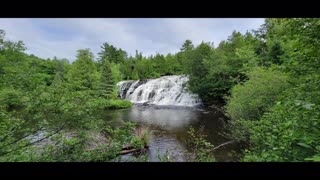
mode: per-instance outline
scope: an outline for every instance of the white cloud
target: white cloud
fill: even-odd
[[[186,39],[191,39],[196,46],[202,41],[209,42],[214,42],[216,46],[220,41],[226,39],[234,29],[243,33],[247,30],[256,29],[263,23],[264,19],[200,19],[194,18],[188,19],[184,18],[160,19],[138,19],[134,18],[130,19],[121,19],[113,18],[105,19],[99,18],[95,19],[91,18],[73,19],[69,18],[61,19],[3,19],[0,19],[0,28],[6,31],[8,39],[16,41],[21,40],[25,43],[28,49],[27,53],[32,53],[43,58],[51,58],[54,56],[61,58],[67,58],[71,61],[75,59],[77,49],[89,48],[96,54],[100,49],[102,43],[107,42],[119,48],[126,50],[129,54],[134,55],[136,49],[146,55],[154,54],[157,52],[162,53],[177,52]]]

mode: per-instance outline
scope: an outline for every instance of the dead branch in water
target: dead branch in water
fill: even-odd
[[[117,154],[120,155],[124,155],[129,154],[135,152],[144,151],[142,150],[147,150],[148,148],[148,146],[146,146],[142,148],[135,148],[132,146],[126,146],[128,147],[123,147],[121,152]]]
[[[218,149],[227,145],[232,144],[236,142],[235,140],[232,140],[221,144],[218,146],[213,148],[212,151],[214,151]]]

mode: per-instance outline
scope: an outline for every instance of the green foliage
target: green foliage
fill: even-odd
[[[110,63],[107,61],[105,61],[102,67],[101,74],[101,87],[102,93],[101,95],[109,100],[112,95],[114,88],[114,79],[113,77]]]
[[[143,57],[141,53],[136,52],[136,57],[130,57],[124,61],[119,64],[119,69],[124,79],[129,80],[129,79],[133,80],[144,79],[154,78],[158,78],[162,76],[168,75],[185,74],[187,69],[190,67],[187,60],[185,54],[189,53],[191,46],[193,49],[193,45],[191,44],[183,53],[178,53],[174,55],[170,54],[166,56],[157,53],[155,56],[152,55],[148,57]]]
[[[241,120],[239,119],[252,120],[259,119],[263,115],[266,110],[275,104],[279,96],[282,92],[288,88],[288,77],[283,73],[277,70],[273,69],[256,68],[251,71],[247,73],[249,80],[241,84],[234,86],[231,91],[231,99],[230,97],[228,103],[226,106],[226,111],[232,120]]]
[[[133,71],[132,79],[135,80],[139,80],[140,79],[139,76],[138,71],[136,70]]]
[[[320,145],[319,137],[320,133],[319,116],[320,118],[319,103],[320,102],[318,89],[320,86],[319,81],[312,78],[319,78],[319,76],[311,76],[309,80],[308,84],[300,84],[296,87],[289,90],[284,94],[275,106],[258,121],[248,125],[251,130],[251,137],[252,149],[246,155],[244,161],[304,161],[319,154],[319,143]]]
[[[13,89],[14,88],[2,88],[0,92],[0,100],[1,104],[9,109],[18,108],[16,107],[23,104],[23,93],[21,91]]]
[[[191,156],[194,156],[194,161],[205,162],[215,162],[215,159],[212,153],[212,150],[214,146],[210,143],[206,141],[206,137],[201,131],[200,133],[198,132],[196,133],[194,128],[190,128],[188,131],[189,138],[187,142],[189,147],[190,150],[191,148]]]
[[[119,109],[128,108],[132,106],[132,103],[130,101],[126,100],[110,100],[105,107],[108,109]]]
[[[222,41],[217,48],[213,48],[209,43],[203,43],[194,49],[191,54],[189,89],[200,96],[204,103],[209,105],[214,104],[224,104],[225,100],[224,97],[230,95],[230,89],[238,83],[246,80],[246,77],[243,72],[248,69],[257,65],[258,57],[254,51],[255,45],[259,43],[259,41],[247,32],[244,36],[238,32],[233,32],[233,34],[229,37],[227,41]]]
[[[167,148],[165,154],[162,154],[162,156],[159,149],[157,149],[157,157],[160,161],[161,162],[172,162],[173,160],[173,159],[170,155],[169,151]]]
[[[91,147],[90,143],[94,141],[94,136],[90,135],[92,131],[100,132],[106,126],[106,122],[102,119],[101,110],[110,108],[115,109],[131,107],[132,102],[119,100],[115,97],[110,100],[99,97],[100,92],[99,85],[99,78],[103,75],[108,74],[113,84],[114,80],[113,73],[119,81],[119,66],[115,64],[114,68],[107,66],[109,71],[102,71],[101,74],[96,70],[93,54],[87,49],[78,51],[77,59],[72,65],[68,63],[68,60],[55,58],[46,60],[41,59],[33,55],[28,55],[23,52],[25,49],[22,42],[16,42],[5,41],[3,37],[5,33],[1,30],[0,35],[1,40],[0,49],[0,122],[0,161],[106,161],[110,160],[117,156],[121,148],[123,141],[117,139],[118,135],[113,139],[111,144],[101,144],[97,146]],[[119,133],[128,138],[132,136],[132,129],[129,134],[125,129],[120,129]],[[111,87],[112,96],[114,96],[114,86]],[[76,132],[75,135],[69,136],[70,132]],[[38,134],[45,133],[43,137]]]
[[[319,105],[320,101],[319,96],[319,64],[317,60],[319,56],[317,45],[319,38],[319,19],[299,18],[291,19],[267,19],[265,23],[258,33],[266,41],[267,47],[270,47],[265,55],[265,59],[269,59],[276,64],[280,64],[279,69],[290,73],[288,80],[292,85],[283,92],[278,95],[277,103],[270,109],[261,116],[256,118],[251,121],[239,120],[240,127],[249,132],[250,146],[246,151],[243,161],[318,161],[319,153],[319,138],[320,134],[319,117]],[[235,113],[239,112],[234,108]]]
[[[72,66],[67,75],[68,82],[71,84],[73,89],[76,90],[80,90],[97,89],[99,75],[96,69],[96,67],[93,60],[94,57],[92,53],[89,49],[81,49],[83,50],[78,50],[77,59],[72,65]]]
[[[127,57],[127,53],[120,48],[121,49],[118,49],[112,45],[108,44],[109,43],[104,43],[101,47],[102,51],[98,53],[99,57],[98,63],[102,65],[103,65],[105,61],[108,61],[109,63],[113,63],[117,64],[122,62],[125,61],[126,57]]]
[[[133,146],[137,147],[142,148],[149,146],[150,142],[151,131],[147,127],[139,126],[141,127],[136,127],[135,131],[134,132],[136,138],[134,140]]]
[[[111,66],[111,68],[113,80],[114,83],[117,83],[123,80],[123,78],[124,80],[123,75],[120,70],[120,64],[116,64],[112,63]]]
[[[274,42],[271,47],[268,55],[270,59],[270,60],[273,64],[277,64],[280,65],[284,62],[283,61],[281,57],[284,53],[284,52],[280,43],[280,42],[275,41],[277,42]]]

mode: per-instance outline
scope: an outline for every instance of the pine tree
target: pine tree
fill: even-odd
[[[281,55],[285,54],[284,53],[283,49],[282,48],[280,43],[279,42],[275,42],[271,47],[269,51],[269,55],[268,53],[270,61],[275,64],[281,64],[283,63],[281,59]]]
[[[122,48],[118,49],[112,45],[108,44],[109,43],[104,43],[101,47],[101,51],[97,54],[99,55],[98,64],[103,65],[105,60],[107,60],[111,63],[115,63],[117,64],[123,62],[127,57],[127,52],[121,49]]]
[[[65,73],[64,65],[62,61],[59,61],[56,68],[54,79],[52,84],[55,85],[59,85],[64,82],[65,77],[64,73]]]
[[[187,39],[182,46],[182,48],[180,48],[180,51],[184,52],[187,51],[194,49],[194,44],[193,46],[192,41]]]
[[[101,72],[102,72],[101,77],[101,84],[102,96],[108,98],[110,98],[112,96],[114,87],[114,80],[112,74],[111,66],[109,62],[110,61],[104,61]]]

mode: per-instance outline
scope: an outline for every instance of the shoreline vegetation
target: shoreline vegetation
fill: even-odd
[[[223,112],[229,118],[226,122],[226,136],[231,140],[220,145],[213,145],[206,141],[205,134],[201,134],[190,128],[189,132],[191,143],[193,161],[215,162],[213,151],[222,146],[236,142],[243,144],[242,152],[238,155],[241,162],[287,162],[320,161],[320,55],[319,18],[267,18],[260,28],[244,34],[235,31],[225,40],[216,45],[210,42],[203,42],[195,47],[191,40],[186,40],[177,54],[157,54],[146,57],[136,50],[135,56],[130,56],[123,50],[108,43],[103,43],[96,59],[90,49],[81,49],[77,51],[76,60],[71,63],[66,59],[42,59],[32,54],[25,53],[27,48],[22,41],[15,42],[6,40],[5,31],[0,29],[0,162],[11,161],[112,161],[119,155],[148,148],[151,131],[142,128],[131,122],[115,122],[104,119],[102,111],[129,108],[133,105],[130,101],[119,99],[116,83],[125,80],[134,80],[156,78],[163,76],[185,74],[189,76],[187,87],[190,91],[199,95],[205,106]],[[43,147],[40,153],[35,143],[48,139],[53,142]],[[100,143],[88,148],[88,143],[95,140],[92,131],[99,135]],[[31,138],[40,132],[48,132],[46,136],[35,141]],[[78,132],[73,136],[65,136],[61,131]],[[165,156],[162,161],[168,161]]]

